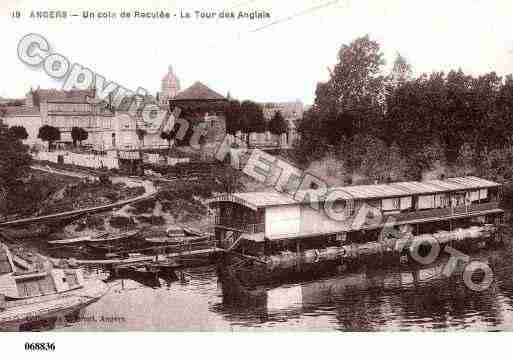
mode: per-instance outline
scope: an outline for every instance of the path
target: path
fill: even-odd
[[[151,181],[138,179],[124,176],[112,177],[112,182],[115,183],[124,182],[128,187],[143,186],[146,193],[136,197],[110,204],[75,210],[62,212],[54,214],[33,217],[8,221],[0,223],[0,228],[32,224],[62,219],[82,216],[83,215],[97,213],[107,211],[116,208],[146,200],[155,196],[157,192],[157,189]],[[98,178],[94,176],[78,172],[57,170],[50,167],[36,166],[30,166],[34,169],[51,173],[65,175],[80,178]]]

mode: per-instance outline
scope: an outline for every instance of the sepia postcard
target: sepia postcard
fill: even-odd
[[[513,62],[512,4],[508,1],[452,1],[302,0],[298,1],[242,0],[66,1],[1,0],[0,8],[2,34],[0,109],[0,342],[28,335],[17,349],[25,353],[57,352],[66,333],[151,332],[163,342],[162,332],[245,332],[321,332],[325,333],[342,332],[480,332],[513,330]],[[253,340],[238,349],[241,356],[256,344]]]

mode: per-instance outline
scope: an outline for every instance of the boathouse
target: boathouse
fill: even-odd
[[[380,227],[389,226],[402,230],[407,227],[414,235],[429,232],[434,225],[438,229],[464,228],[476,223],[489,223],[498,224],[502,219],[503,211],[499,206],[501,187],[498,183],[475,177],[458,177],[439,180],[403,182],[330,188],[327,193],[336,191],[337,195],[336,203],[327,203],[332,196],[319,194],[319,190],[305,190],[295,194],[271,192],[234,193],[222,195],[210,201],[210,205],[214,212],[214,224],[217,240],[221,243],[230,243],[242,236],[253,241],[269,241],[287,239],[332,237],[341,242],[353,241],[364,233],[370,233],[374,230],[379,237]],[[325,207],[337,213],[336,219],[326,214]]]

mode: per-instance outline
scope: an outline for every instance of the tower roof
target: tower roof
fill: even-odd
[[[164,77],[163,76],[162,81],[167,81],[172,80],[177,81],[178,79],[178,78],[174,72],[172,65],[169,65],[168,70],[168,71]]]

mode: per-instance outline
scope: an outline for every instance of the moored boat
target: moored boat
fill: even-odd
[[[104,243],[113,242],[121,240],[127,240],[132,238],[136,236],[139,232],[138,230],[134,230],[116,234],[103,233],[95,236],[83,236],[79,237],[48,241],[49,244],[60,245],[71,245],[87,243]]]
[[[107,291],[108,287],[101,280],[85,280],[80,269],[68,269],[52,268],[49,263],[45,270],[19,271],[8,248],[0,243],[0,330],[19,330],[25,328],[29,328],[31,324],[49,320],[56,317],[69,315],[100,299]]]
[[[217,245],[226,249],[225,264],[236,268],[236,272],[245,278],[246,283],[288,278],[309,272],[323,273],[333,269],[367,261],[390,259],[395,262],[412,259],[412,250],[418,256],[436,246],[442,254],[447,246],[461,249],[482,248],[489,244],[502,242],[501,230],[504,212],[499,205],[501,198],[501,184],[476,177],[459,177],[421,182],[408,182],[303,190],[293,194],[273,192],[241,193],[227,194],[214,199],[209,203],[215,212],[215,229]]]

